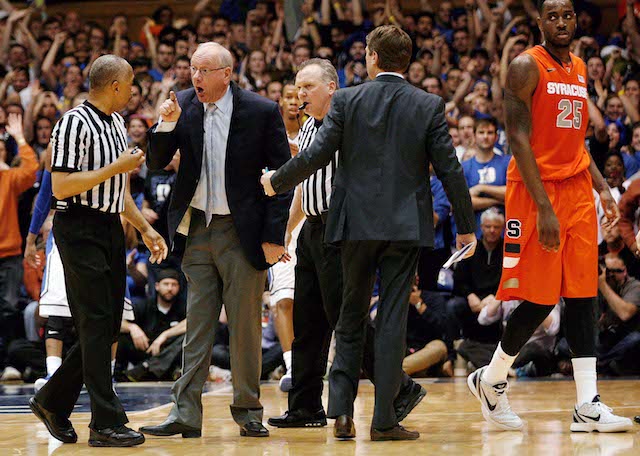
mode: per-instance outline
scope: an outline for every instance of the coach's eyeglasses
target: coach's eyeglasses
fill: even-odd
[[[194,75],[199,71],[202,76],[205,77],[214,72],[221,69],[228,68],[228,66],[225,66],[217,68],[212,69],[204,68],[197,68],[193,66],[190,66],[191,75],[193,76]]]
[[[606,273],[612,273],[610,274],[619,273],[623,273],[627,270],[626,269],[610,268],[606,268]]]

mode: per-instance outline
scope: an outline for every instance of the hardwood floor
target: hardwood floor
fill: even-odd
[[[131,449],[94,449],[87,446],[89,413],[76,413],[71,417],[80,440],[77,444],[65,445],[51,438],[43,425],[32,414],[0,414],[0,455],[145,455],[187,455],[298,456],[315,455],[376,456],[425,454],[521,456],[530,455],[554,456],[571,455],[640,455],[640,425],[635,425],[633,432],[622,434],[578,434],[570,432],[571,412],[575,398],[573,381],[513,381],[510,396],[511,406],[526,422],[524,432],[498,432],[490,430],[481,415],[479,405],[469,392],[463,378],[452,382],[439,382],[426,379],[421,380],[428,392],[426,398],[403,423],[407,428],[421,432],[421,439],[413,442],[370,442],[369,429],[373,403],[373,385],[363,380],[356,404],[356,441],[338,442],[333,438],[332,420],[326,428],[293,430],[270,429],[271,437],[267,439],[241,438],[229,412],[231,389],[225,386],[207,393],[203,398],[205,421],[202,439],[193,439],[148,437],[142,446]],[[604,380],[598,383],[603,400],[619,414],[631,417],[640,414],[640,380]],[[283,413],[287,406],[287,398],[273,382],[262,386],[262,402],[265,408],[265,418]],[[128,413],[132,427],[161,422],[169,412],[169,405],[164,405],[150,410]],[[150,395],[143,386],[137,385],[140,395]]]

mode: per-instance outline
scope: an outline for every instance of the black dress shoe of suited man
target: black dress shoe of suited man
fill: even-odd
[[[340,439],[350,439],[355,438],[356,435],[355,426],[352,418],[346,415],[341,415],[335,420],[334,429],[334,437]]]
[[[410,431],[406,429],[402,426],[398,424],[394,427],[390,429],[386,430],[379,430],[372,428],[370,432],[370,436],[372,441],[380,441],[403,440],[416,440],[420,437],[419,433],[414,431]]]
[[[240,427],[240,435],[247,437],[269,437],[269,431],[265,428],[261,422],[253,421],[247,423]]]
[[[268,423],[271,426],[282,428],[299,428],[322,427],[327,425],[326,415],[323,409],[313,412],[302,410],[287,411],[284,415],[277,417],[269,418]]]
[[[201,437],[201,429],[194,428],[183,424],[172,422],[166,422],[155,426],[144,426],[139,428],[139,431],[145,434],[157,436],[172,436],[181,433],[183,438],[197,438]]]
[[[426,389],[417,383],[412,381],[410,386],[400,391],[394,402],[394,408],[398,422],[403,421],[416,406],[420,403],[427,393]]]
[[[45,425],[52,436],[63,443],[76,443],[78,438],[76,433],[70,421],[65,417],[49,411],[43,408],[33,396],[29,401],[29,405],[32,411]]]
[[[107,428],[99,430],[90,429],[89,446],[96,447],[129,447],[139,445],[145,442],[145,438],[144,435],[123,425],[112,428]]]

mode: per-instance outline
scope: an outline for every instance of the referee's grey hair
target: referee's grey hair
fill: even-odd
[[[113,55],[103,55],[93,62],[89,75],[90,90],[102,90],[113,83],[113,82],[129,75],[132,69],[129,63],[123,58]]]
[[[302,63],[298,68],[298,73],[304,69],[310,66],[314,65],[319,67],[322,74],[322,78],[324,82],[328,83],[332,81],[336,84],[336,88],[340,87],[339,86],[339,81],[337,73],[335,68],[328,59],[318,58],[313,58]]]
[[[230,51],[226,48],[218,43],[214,42],[206,42],[202,43],[197,47],[196,52],[200,51],[203,52],[209,51],[213,51],[216,56],[219,60],[219,65],[223,67],[229,67],[233,69],[234,64],[233,57]]]
[[[505,224],[505,218],[503,214],[498,211],[495,207],[491,207],[487,209],[481,214],[481,224],[482,224],[486,223],[484,222],[490,220],[495,220],[500,221]]]

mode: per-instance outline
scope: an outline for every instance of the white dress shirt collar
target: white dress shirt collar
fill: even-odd
[[[203,103],[204,110],[206,112],[210,104],[215,104],[217,107],[223,114],[228,115],[232,111],[233,105],[233,98],[232,93],[230,85],[225,93],[220,99],[215,102],[211,103]]]
[[[401,74],[396,72],[381,72],[377,74],[376,78],[385,75],[390,75],[402,78],[403,79],[404,79],[404,75]]]

